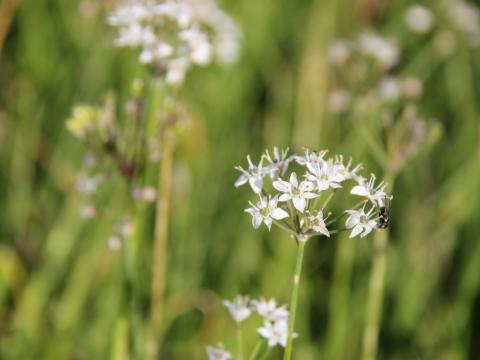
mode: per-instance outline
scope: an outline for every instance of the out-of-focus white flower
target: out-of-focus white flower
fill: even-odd
[[[379,97],[384,100],[389,102],[393,102],[399,99],[401,95],[401,85],[397,78],[391,76],[387,76],[383,78],[379,81],[378,89]]]
[[[281,208],[277,207],[278,200],[276,197],[269,199],[265,197],[260,197],[260,199],[256,206],[250,202],[251,208],[248,208],[244,211],[248,213],[252,216],[252,224],[255,229],[258,229],[262,222],[266,225],[270,231],[273,220],[281,220],[286,218],[289,216],[287,212]]]
[[[251,314],[251,310],[249,302],[249,298],[246,296],[240,296],[240,295],[235,298],[231,302],[227,300],[224,300],[223,303],[228,310],[234,321],[239,324],[248,318]]]
[[[83,218],[90,220],[95,218],[97,214],[97,210],[95,206],[91,204],[88,204],[81,208],[81,214]]]
[[[166,0],[158,2],[144,2],[140,0],[132,0],[120,6],[107,17],[108,24],[118,27],[119,35],[114,41],[115,46],[140,48],[140,63],[151,64],[166,71],[167,83],[173,86],[178,86],[182,84],[188,70],[194,66],[205,66],[211,63],[216,56],[221,64],[231,63],[237,60],[240,46],[240,39],[241,35],[234,21],[217,7],[215,1],[205,0]]]
[[[267,301],[266,299],[262,298],[258,300],[252,300],[252,305],[255,310],[261,316],[266,320],[271,321],[275,321],[281,319],[286,319],[289,317],[289,313],[287,309],[283,306],[278,307],[275,299],[273,298]]]
[[[480,43],[480,10],[473,4],[460,0],[452,1],[445,1],[447,14],[451,17],[452,21],[457,28],[465,33],[467,40],[471,46],[478,46]]]
[[[278,345],[285,347],[287,342],[288,332],[288,320],[283,318],[275,321],[265,321],[262,327],[257,330],[260,335],[266,339],[267,339],[269,347],[274,347]],[[298,337],[297,333],[292,334],[294,338]]]
[[[233,357],[231,353],[222,348],[217,348],[209,346],[207,346],[206,349],[208,357],[208,360],[228,360],[233,359]]]
[[[122,244],[122,241],[119,236],[115,235],[113,235],[108,238],[108,245],[111,251],[117,251],[121,248]]]
[[[281,180],[273,181],[273,187],[277,190],[283,193],[279,196],[279,201],[283,202],[287,201],[292,200],[294,207],[299,211],[303,213],[305,209],[308,199],[314,199],[320,195],[313,193],[314,187],[313,183],[309,181],[302,181],[299,185],[296,173],[292,172],[290,176],[290,180],[289,182]]]
[[[405,15],[405,22],[408,28],[412,31],[418,33],[426,33],[431,30],[434,20],[433,16],[430,10],[424,6],[418,4],[414,4],[407,8]]]
[[[330,234],[326,226],[325,221],[324,215],[322,210],[319,210],[317,214],[313,216],[311,214],[308,218],[308,219],[311,229],[318,233],[322,234],[330,238]]]
[[[347,229],[352,229],[350,236],[350,238],[360,235],[362,238],[368,235],[377,225],[376,221],[372,220],[371,217],[373,213],[374,207],[366,214],[364,208],[356,210],[345,210],[350,215],[347,219],[345,224]]]
[[[421,81],[417,78],[413,76],[409,76],[402,80],[402,85],[401,83],[403,94],[404,94],[406,98],[414,100],[420,98],[423,92],[423,86]]]
[[[255,166],[252,162],[250,157],[248,154],[247,158],[248,164],[248,169],[246,170],[239,166],[234,168],[238,170],[243,174],[235,181],[235,187],[238,187],[247,183],[248,182],[252,189],[257,194],[261,192],[263,187],[263,177],[265,176],[266,172],[263,167],[263,155],[258,166]]]
[[[331,63],[335,65],[339,66],[345,63],[348,59],[350,55],[350,49],[348,45],[345,41],[341,40],[337,40],[331,44],[328,50],[328,57]]]
[[[390,69],[398,63],[399,57],[399,50],[393,41],[385,39],[376,34],[371,32],[363,33],[358,39],[359,50],[364,54],[372,57],[378,62],[380,66],[386,69]]]
[[[385,189],[386,185],[383,181],[378,184],[378,186],[375,186],[376,177],[372,174],[369,181],[367,183],[363,177],[357,178],[357,185],[352,188],[350,193],[354,195],[365,197],[369,200],[375,205],[380,207],[384,205],[384,200],[386,197]]]
[[[336,113],[340,113],[346,111],[351,102],[351,96],[349,92],[345,90],[334,90],[329,94],[327,104],[328,102],[328,108],[331,112]]]

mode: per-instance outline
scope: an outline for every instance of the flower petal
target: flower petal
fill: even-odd
[[[280,196],[278,199],[279,201],[283,202],[287,201],[291,199],[291,195],[289,193],[285,193],[281,195]]]
[[[259,193],[262,191],[263,185],[263,179],[260,177],[250,177],[249,179],[249,183],[253,191],[258,194]]]
[[[357,185],[352,188],[350,193],[354,195],[363,196],[368,196],[370,195],[368,191],[365,186]]]
[[[281,192],[289,193],[291,190],[292,189],[290,183],[286,182],[287,181],[277,180],[279,181],[274,181],[273,184],[272,184],[275,189]]]
[[[299,211],[303,213],[305,209],[306,205],[306,200],[302,197],[296,197],[292,198],[293,203],[295,208]]]
[[[289,216],[287,212],[284,210],[280,208],[275,208],[270,214],[272,218],[277,220],[281,220],[288,217]]]

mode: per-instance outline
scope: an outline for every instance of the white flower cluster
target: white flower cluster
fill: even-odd
[[[248,168],[236,167],[242,174],[235,183],[236,187],[248,183],[259,198],[257,203],[250,202],[251,207],[244,210],[251,215],[253,227],[257,230],[263,222],[270,231],[273,223],[297,236],[297,238],[307,239],[314,235],[321,235],[329,237],[332,232],[340,231],[341,229],[330,230],[329,227],[342,217],[348,215],[345,224],[345,229],[351,230],[350,238],[359,235],[363,237],[367,235],[378,226],[377,222],[380,208],[384,206],[387,195],[385,191],[386,184],[382,182],[376,185],[376,179],[373,173],[368,181],[357,173],[362,169],[362,165],[352,166],[351,160],[345,163],[342,155],[327,159],[327,150],[318,152],[306,150],[304,155],[296,155],[288,156],[288,150],[280,151],[274,147],[273,158],[268,151],[263,154],[258,165],[254,164],[249,156],[247,156]],[[332,213],[325,210],[327,206],[335,193],[349,182],[354,182],[349,194],[364,197],[363,201],[338,216],[327,222]],[[294,165],[302,172],[303,178],[299,179],[297,172],[293,171],[286,177],[290,165]],[[265,178],[272,180],[270,188],[266,190]],[[267,190],[276,192],[268,195]],[[368,203],[370,208],[366,210]]]
[[[269,347],[274,347],[278,345],[285,347],[286,345],[288,333],[288,323],[289,313],[285,306],[277,306],[277,301],[273,298],[267,301],[264,297],[257,300],[251,300],[246,296],[237,296],[232,302],[225,300],[224,303],[235,322],[239,324],[248,318],[252,313],[256,313],[263,319],[263,324],[257,330],[258,334],[265,339],[266,339]]]
[[[446,27],[442,22],[438,22],[439,34],[450,34],[450,27],[453,27],[455,30],[464,35],[468,44],[473,47],[480,45],[480,10],[474,3],[461,0],[443,0],[438,3],[439,7],[432,8],[442,13],[437,15],[440,19],[448,21],[450,26]],[[415,33],[422,34],[428,33],[434,29],[435,21],[435,16],[431,9],[421,4],[412,4],[406,9],[404,17],[405,23],[409,30]],[[440,36],[438,39],[444,38],[444,36]]]
[[[390,69],[398,63],[400,54],[399,48],[395,41],[392,39],[385,38],[376,33],[368,31],[361,34],[354,40],[350,41],[339,39],[332,43],[329,49],[329,57],[330,63],[339,66],[344,65],[350,58],[359,56],[374,60],[379,67],[386,70]]]
[[[187,71],[194,66],[207,66],[215,56],[220,62],[226,64],[235,62],[239,52],[240,33],[234,21],[217,7],[214,0],[175,0],[153,1],[131,0],[125,2],[110,14],[107,19],[109,24],[119,29],[119,34],[113,43],[119,47],[140,48],[140,62],[147,64],[153,64],[166,71],[166,83],[177,86],[182,84]]]

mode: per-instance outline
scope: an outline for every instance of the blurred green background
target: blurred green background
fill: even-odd
[[[353,156],[355,162],[364,162],[366,170],[382,175],[387,165],[379,163],[377,154],[364,130],[347,118],[330,114],[326,107],[329,90],[339,81],[327,58],[328,46],[336,37],[353,38],[363,29],[374,29],[383,34],[395,37],[402,46],[401,62],[389,72],[399,76],[414,75],[423,81],[423,95],[417,108],[428,119],[435,119],[436,136],[402,167],[395,178],[384,306],[380,336],[379,359],[477,359],[480,355],[480,205],[479,50],[468,45],[445,20],[437,16],[435,26],[453,33],[453,51],[440,55],[434,50],[435,34],[413,35],[405,28],[403,12],[411,2],[308,0],[223,1],[222,7],[237,20],[243,32],[243,51],[239,63],[226,70],[217,66],[192,72],[181,94],[192,114],[189,128],[178,137],[174,160],[171,222],[169,234],[164,359],[206,359],[204,346],[222,341],[230,349],[235,349],[235,329],[220,301],[240,293],[277,298],[282,303],[288,303],[295,258],[295,243],[279,229],[254,231],[244,210],[250,193],[244,188],[235,191],[233,184],[238,174],[232,167],[243,163],[247,153],[257,160],[265,148],[275,145],[299,151],[305,146]],[[102,191],[96,219],[88,220],[80,215],[84,200],[75,188],[76,177],[81,168],[86,147],[65,130],[64,122],[75,103],[99,104],[109,90],[126,99],[133,78],[147,78],[132,52],[113,48],[114,31],[106,25],[105,16],[114,1],[72,0],[24,0],[16,11],[0,59],[0,359],[101,359],[114,357],[114,340],[124,294],[121,253],[109,250],[108,241],[125,199],[119,182]],[[357,359],[360,353],[372,252],[372,238],[350,240],[344,235],[329,239],[314,239],[308,244],[301,288],[295,352],[297,359]],[[141,320],[147,316],[151,260],[147,249],[142,261],[144,273],[139,283]],[[254,320],[244,341],[252,347],[256,340]],[[435,0],[423,2],[435,9],[439,4]],[[280,358],[280,352],[272,352],[272,359]],[[145,239],[148,250],[152,240]]]

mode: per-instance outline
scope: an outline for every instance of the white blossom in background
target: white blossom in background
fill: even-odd
[[[337,40],[331,44],[328,50],[328,56],[330,63],[331,63],[338,66],[343,65],[347,61],[350,56],[351,51],[349,46],[347,42],[342,40]]]
[[[327,103],[329,111],[335,113],[339,113],[343,112],[347,110],[351,102],[351,95],[348,91],[344,90],[332,90],[328,96]]]
[[[456,27],[465,34],[467,41],[470,45],[475,47],[480,45],[480,11],[478,7],[471,3],[460,0],[443,0],[446,7],[446,13],[450,16],[451,20]]]
[[[327,157],[327,150],[313,151],[305,149],[303,154],[299,155],[295,154],[288,156],[287,149],[281,152],[274,147],[274,156],[270,155],[268,151],[263,154],[257,167],[247,155],[248,169],[236,167],[242,174],[235,183],[236,188],[248,182],[252,190],[260,200],[255,204],[249,201],[250,207],[244,210],[251,215],[253,228],[258,229],[263,222],[269,231],[274,224],[293,235],[299,241],[306,241],[314,235],[330,237],[332,233],[346,230],[338,224],[344,210],[336,216],[329,209],[330,204],[335,198],[336,193],[342,191],[351,196],[344,208],[356,212],[358,207],[370,202],[373,210],[378,210],[384,205],[387,195],[385,191],[386,185],[383,181],[375,185],[376,177],[372,174],[368,181],[360,174],[363,168],[362,164],[353,165],[351,157],[347,162],[342,155]],[[376,219],[370,219],[369,223],[360,223],[362,231],[358,232],[357,226],[353,234],[365,236],[376,227]],[[357,195],[366,198],[358,204]],[[264,158],[270,165],[263,166]],[[357,203],[352,210],[350,203]],[[353,224],[353,213],[351,218],[349,225]],[[272,172],[278,176],[272,179]],[[304,174],[301,179],[297,174]],[[334,207],[337,212],[338,206]],[[326,222],[327,218],[331,220]]]
[[[224,305],[228,310],[234,321],[239,324],[245,320],[251,315],[252,311],[250,307],[249,300],[248,296],[241,296],[239,295],[231,301],[225,300],[223,302]]]
[[[260,327],[257,331],[260,335],[266,339],[269,347],[274,347],[278,345],[285,347],[287,342],[288,332],[288,319],[283,318],[275,321],[265,321],[262,327]],[[298,334],[293,334],[293,337],[298,337]]]
[[[236,24],[228,15],[221,11],[213,0],[169,0],[145,2],[140,0],[129,0],[119,5],[107,18],[109,24],[118,28],[118,35],[114,42],[115,46],[139,49],[139,61],[145,64],[151,64],[164,71],[166,83],[176,86],[181,85],[189,69],[195,66],[206,66],[216,59],[223,64],[230,64],[237,60],[239,52],[241,35]]]
[[[421,34],[429,32],[432,28],[434,22],[434,18],[430,10],[426,7],[419,4],[415,4],[408,7],[405,13],[404,20],[405,18],[405,23],[409,29],[413,32]]]
[[[228,360],[233,359],[233,355],[229,352],[222,348],[217,348],[209,346],[206,347],[206,348],[208,359],[209,360]]]
[[[380,81],[378,85],[378,91],[379,97],[385,101],[389,102],[393,102],[399,99],[402,94],[401,84],[397,78],[392,76],[384,76]]]
[[[249,213],[252,217],[252,224],[255,229],[258,229],[263,222],[267,227],[270,231],[273,220],[283,220],[289,216],[287,212],[277,206],[278,200],[276,197],[272,198],[260,197],[260,199],[256,206],[250,202],[251,208],[246,208],[245,212]]]
[[[282,319],[286,319],[289,317],[289,313],[285,306],[281,306],[277,307],[277,301],[273,298],[267,301],[265,298],[261,298],[258,300],[252,300],[251,304],[254,310],[262,317],[266,320],[270,321],[274,321]]]
[[[380,66],[386,69],[390,69],[397,64],[399,60],[399,56],[400,52],[398,47],[394,41],[384,38],[379,35],[372,32],[368,32],[359,36],[357,40],[356,45],[361,53],[362,53],[373,58],[378,62]]]
[[[347,229],[351,229],[352,231],[350,235],[350,238],[360,235],[362,238],[366,236],[371,232],[377,227],[377,222],[371,218],[374,213],[374,206],[367,214],[363,208],[356,210],[346,210],[346,212],[349,216],[346,221],[345,225]]]

